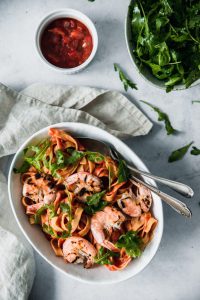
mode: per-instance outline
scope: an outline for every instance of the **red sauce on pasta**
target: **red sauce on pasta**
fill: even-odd
[[[92,37],[88,29],[84,24],[79,21],[75,19],[69,18],[62,18],[53,21],[47,26],[42,35],[40,44],[43,55],[50,63],[58,67],[63,68],[73,68],[79,66],[87,60],[91,53],[93,48],[93,44]]]

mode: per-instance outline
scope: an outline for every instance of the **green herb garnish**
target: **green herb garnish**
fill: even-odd
[[[118,72],[119,73],[119,77],[122,82],[124,86],[125,91],[127,91],[129,87],[133,89],[133,88],[137,90],[137,87],[135,83],[134,83],[129,79],[127,77],[118,65],[115,62],[114,66],[114,70]]]
[[[138,232],[136,231],[129,231],[125,234],[121,235],[116,244],[116,246],[120,249],[125,248],[127,254],[130,256],[135,258],[140,256],[142,253],[142,246],[143,244],[141,239],[138,235]]]
[[[194,100],[193,99],[192,104],[196,103],[200,103],[200,100]]]
[[[152,108],[158,115],[158,121],[164,121],[165,125],[165,128],[168,136],[169,135],[175,133],[176,131],[172,126],[170,121],[168,115],[160,110],[158,107],[154,106],[151,104],[145,101],[142,100],[140,101],[146,104]]]
[[[67,231],[68,236],[71,236],[72,224],[73,217],[72,210],[72,200],[69,192],[67,191],[69,190],[66,190],[68,197],[68,203],[62,203],[61,202],[60,207],[62,211],[63,212],[68,214],[68,233]]]
[[[190,147],[193,143],[192,141],[191,143],[187,144],[187,145],[172,152],[168,160],[168,162],[173,162],[179,160],[181,160],[185,155],[189,149]]]
[[[128,181],[128,180],[130,176],[130,174],[129,169],[128,169],[125,161],[120,159],[119,161],[118,170],[118,183],[122,183],[123,182]]]
[[[92,215],[96,213],[96,212],[101,210],[109,203],[106,201],[102,200],[102,198],[105,194],[105,191],[101,191],[103,192],[96,193],[91,196],[88,196],[87,198],[87,202],[85,204],[84,210],[87,214]]]
[[[87,159],[95,163],[99,163],[103,161],[104,160],[104,156],[98,152],[96,152],[86,151],[86,155]]]
[[[198,147],[193,146],[191,152],[189,152],[193,155],[200,155],[200,149],[196,148]]]
[[[58,236],[54,233],[53,229],[49,224],[49,226],[45,224],[44,224],[42,228],[45,233],[54,237],[56,237]]]
[[[41,215],[47,210],[49,206],[47,205],[43,205],[42,207],[38,209],[35,215],[34,214],[35,222],[33,223],[38,224],[39,224],[41,219]]]
[[[129,12],[130,24],[132,32],[132,40],[136,62],[140,70],[147,68],[157,79],[164,82],[167,92],[171,91],[176,84],[184,84],[187,89],[193,82],[200,78],[200,38],[199,34],[200,30],[200,7],[199,0],[188,1],[180,0],[158,0],[152,1],[138,0],[134,0],[129,7]]]
[[[96,264],[105,265],[111,265],[114,263],[108,258],[119,257],[119,253],[111,251],[103,247],[101,247],[98,252],[95,258],[94,257],[94,261]]]
[[[18,168],[13,168],[14,173],[23,173],[27,172],[30,167],[30,164],[28,162],[24,161],[22,165]]]

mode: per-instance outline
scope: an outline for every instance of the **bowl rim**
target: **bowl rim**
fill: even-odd
[[[151,255],[149,260],[143,265],[141,269],[137,271],[137,273],[120,278],[115,280],[103,281],[98,281],[96,280],[92,281],[86,278],[82,278],[72,274],[66,272],[54,263],[46,256],[42,254],[42,253],[34,243],[31,238],[25,230],[21,224],[16,211],[13,203],[15,199],[12,199],[11,186],[12,177],[13,169],[17,160],[18,156],[26,146],[28,144],[35,138],[40,134],[46,131],[50,128],[61,128],[69,126],[74,126],[74,124],[81,126],[88,127],[88,129],[93,127],[93,129],[97,129],[102,132],[102,134],[106,132],[106,134],[110,135],[116,142],[120,142],[123,146],[125,148],[129,151],[133,153],[136,158],[138,159],[141,164],[144,171],[149,171],[145,164],[143,162],[131,148],[118,138],[114,136],[110,133],[105,130],[89,124],[76,122],[62,122],[47,126],[41,129],[30,136],[19,148],[15,154],[13,158],[9,169],[8,180],[8,189],[9,201],[16,221],[22,232],[35,251],[48,263],[54,268],[69,277],[78,281],[91,284],[99,284],[97,285],[106,284],[111,284],[124,281],[131,278],[135,276],[144,270],[150,263],[155,256],[157,252],[160,245],[163,233],[164,225],[163,206],[160,197],[156,200],[160,201],[159,224],[160,229],[157,235],[157,243],[155,247],[154,245],[154,250],[152,255]],[[154,180],[150,179],[146,179],[150,181],[152,185],[157,186]]]
[[[76,73],[84,69],[93,59],[97,51],[98,45],[98,36],[96,28],[92,20],[85,14],[80,11],[70,8],[63,8],[55,10],[54,10],[42,17],[36,29],[35,36],[35,48],[40,60],[48,66],[53,70],[61,73],[68,74],[68,75]],[[55,20],[59,18],[70,17],[72,14],[74,19],[79,20],[87,27],[91,34],[93,42],[93,47],[89,57],[80,65],[73,68],[61,68],[56,66],[52,64],[43,56],[40,45],[40,39],[44,29],[45,29],[48,24]]]
[[[164,85],[164,81],[158,79],[150,72],[146,66],[144,67],[147,71],[149,75],[149,78],[148,78],[140,71],[139,67],[135,61],[135,56],[132,52],[133,47],[131,44],[129,32],[130,30],[130,22],[129,11],[129,7],[134,0],[130,0],[130,2],[128,6],[128,10],[125,18],[124,29],[124,30],[126,45],[129,55],[131,61],[135,69],[139,74],[145,81],[150,83],[153,87],[156,87],[162,90],[166,90],[166,86]],[[171,91],[181,91],[186,90],[193,87],[200,85],[200,78],[193,83],[187,88],[185,87],[183,83],[181,84],[177,84],[175,85],[173,90]],[[150,79],[151,77],[152,79],[152,80]]]

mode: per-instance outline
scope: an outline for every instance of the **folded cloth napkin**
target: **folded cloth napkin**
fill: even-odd
[[[152,126],[151,122],[143,115],[141,111],[124,96],[118,92],[86,87],[79,87],[36,84],[30,86],[20,93],[0,84],[0,157],[15,153],[21,144],[31,135],[43,127],[56,123],[67,121],[79,122],[91,124],[104,129],[121,138],[129,136],[145,135],[149,132]],[[22,236],[11,213],[8,203],[5,177],[0,172],[0,264],[1,268],[0,281],[0,300],[27,299],[29,293],[32,285],[35,272],[34,267],[33,253]]]

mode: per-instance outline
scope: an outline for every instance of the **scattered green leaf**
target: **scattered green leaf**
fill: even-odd
[[[137,85],[134,83],[129,79],[127,77],[118,65],[115,62],[114,66],[114,70],[118,72],[119,73],[119,77],[122,82],[124,86],[125,91],[127,91],[129,87],[133,89],[136,89],[137,91]]]
[[[135,258],[140,256],[142,253],[142,241],[140,237],[138,236],[138,232],[136,231],[129,231],[125,234],[121,235],[116,244],[116,246],[120,249],[125,248],[127,254],[130,256]]]
[[[51,236],[56,237],[57,237],[57,236],[53,230],[53,229],[49,224],[49,226],[45,224],[44,224],[42,228],[45,233]]]
[[[40,224],[41,216],[48,208],[48,205],[43,205],[40,209],[39,208],[34,216],[35,220],[34,224],[35,223],[36,224]]]
[[[140,101],[146,104],[152,108],[156,113],[157,111],[158,117],[158,121],[164,121],[165,125],[165,128],[168,136],[169,135],[175,133],[176,131],[172,126],[170,121],[168,115],[160,110],[158,107],[154,106],[151,104],[145,101],[142,100]]]
[[[94,260],[94,261],[96,264],[105,265],[112,265],[113,263],[110,259],[110,258],[119,257],[119,253],[118,252],[114,252],[107,249],[103,247],[101,247],[98,252]]]
[[[200,149],[196,148],[198,147],[193,146],[191,152],[189,152],[193,155],[200,155]]]
[[[200,103],[200,100],[194,100],[193,99],[192,104],[196,103]]]
[[[120,159],[119,161],[118,170],[118,183],[125,182],[123,181],[128,181],[128,180],[130,176],[130,174],[129,169],[128,169],[125,161]]]
[[[87,214],[92,215],[96,213],[96,212],[101,210],[109,203],[106,201],[102,200],[102,198],[105,194],[105,191],[101,191],[103,192],[96,193],[91,196],[88,196],[87,198],[87,202],[85,204],[84,210]]]
[[[172,152],[170,156],[169,157],[168,162],[173,162],[179,160],[181,160],[185,155],[189,149],[192,144],[194,143],[192,142],[188,144],[187,145]]]
[[[86,155],[87,159],[95,163],[99,163],[103,161],[104,160],[104,156],[98,152],[86,151]]]
[[[30,164],[28,162],[24,161],[22,165],[18,168],[13,168],[14,173],[23,173],[27,172],[30,167]]]

